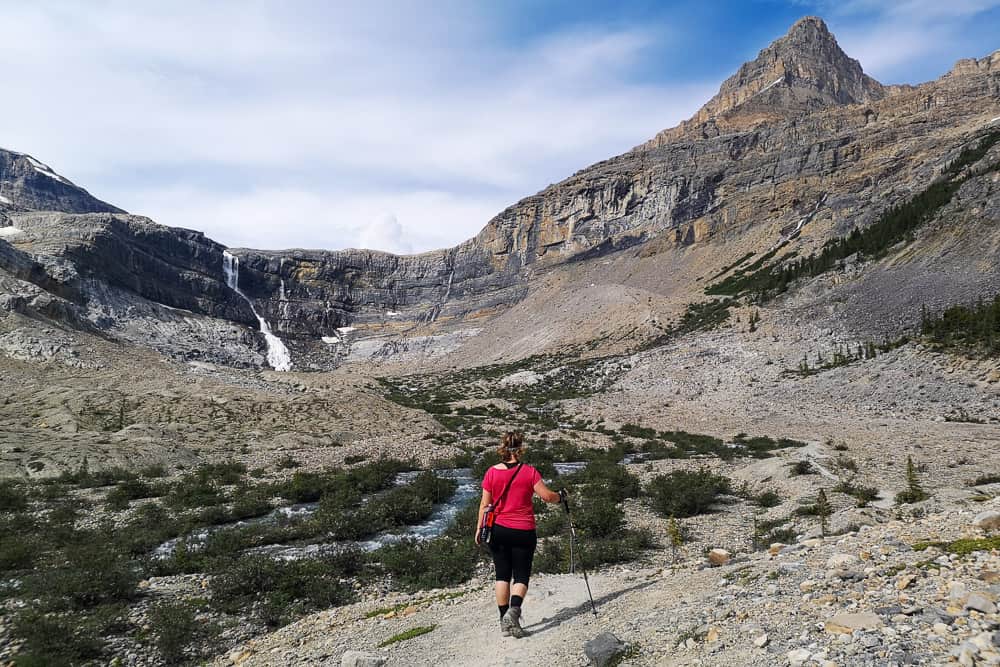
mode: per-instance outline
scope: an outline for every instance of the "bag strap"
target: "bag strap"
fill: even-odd
[[[523,465],[522,463],[519,463],[517,468],[512,476],[505,486],[500,496],[499,496],[494,504],[495,507],[497,507],[501,504],[514,480],[522,469]]]

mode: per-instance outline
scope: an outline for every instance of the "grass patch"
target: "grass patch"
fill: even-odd
[[[400,633],[393,636],[379,644],[380,648],[388,646],[392,644],[411,639],[431,632],[436,629],[437,625],[432,625],[428,626],[419,626]]]
[[[913,545],[913,549],[917,551],[922,551],[931,547],[935,547],[952,554],[965,555],[980,551],[990,551],[1000,549],[1000,535],[996,536],[984,538],[964,538],[949,542],[933,541],[924,541],[918,542]]]

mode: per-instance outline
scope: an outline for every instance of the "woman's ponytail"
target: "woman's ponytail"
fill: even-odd
[[[497,451],[500,456],[502,461],[507,461],[513,458],[519,462],[523,454],[524,446],[524,440],[523,433],[518,431],[508,431],[502,436],[500,445]]]

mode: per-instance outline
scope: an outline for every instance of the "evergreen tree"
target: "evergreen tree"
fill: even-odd
[[[684,542],[683,534],[674,516],[672,514],[669,519],[667,530],[671,548],[672,556],[672,562],[676,564],[677,556],[677,550]]]
[[[921,502],[929,497],[920,484],[916,468],[911,458],[908,455],[906,471],[907,489],[897,494],[896,499],[897,504],[907,504]]]
[[[820,520],[821,530],[821,535],[826,538],[827,530],[827,525],[828,519],[832,514],[832,508],[825,493],[825,489],[821,488],[817,496],[815,507],[816,513]]]

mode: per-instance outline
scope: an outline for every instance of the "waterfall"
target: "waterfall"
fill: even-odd
[[[252,302],[240,289],[238,285],[239,275],[239,265],[238,258],[224,250],[223,257],[223,271],[227,286],[233,290],[246,301],[254,315],[258,319],[261,332],[264,336],[267,348],[267,361],[272,368],[277,371],[291,371],[292,364],[289,351],[280,338],[274,335],[265,319],[258,314]]]

